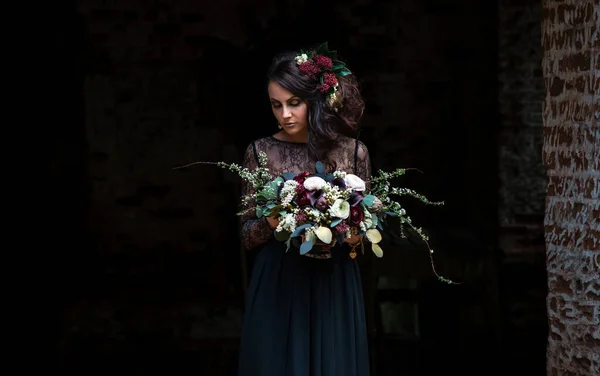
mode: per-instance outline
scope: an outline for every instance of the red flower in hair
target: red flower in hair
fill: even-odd
[[[333,67],[332,59],[328,57],[322,55],[316,54],[313,58],[317,66],[323,70],[331,70]]]
[[[325,85],[330,85],[328,86],[333,87],[337,85],[338,83],[337,77],[336,77],[334,73],[330,73],[328,72],[323,74],[323,80]]]
[[[319,84],[318,86],[318,90],[322,93],[326,93],[330,88],[330,84],[329,86],[326,82],[325,84]]]
[[[316,79],[316,76],[319,72],[319,68],[314,61],[315,60],[308,60],[299,65],[299,70],[303,73],[308,76],[312,79]]]

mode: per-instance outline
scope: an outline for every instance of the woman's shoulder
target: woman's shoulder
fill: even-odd
[[[345,149],[349,149],[350,148],[359,151],[368,151],[366,144],[358,138],[356,137],[351,137],[344,135],[339,135],[337,141],[338,145]]]
[[[255,138],[248,143],[247,146],[248,149],[254,149],[260,147],[269,145],[274,144],[276,140],[275,140],[273,136],[265,136],[263,137]]]

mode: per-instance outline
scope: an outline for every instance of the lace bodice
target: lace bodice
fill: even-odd
[[[259,139],[248,145],[244,157],[243,166],[252,169],[258,166],[257,156],[260,151],[265,152],[268,159],[267,166],[274,176],[286,172],[293,172],[298,173],[306,171],[314,174],[316,161],[309,158],[308,148],[305,143],[296,143],[279,140],[271,136]],[[362,142],[352,138],[341,136],[334,146],[329,152],[328,159],[335,162],[337,169],[356,174],[366,181],[370,178],[371,169],[368,149]],[[241,217],[241,240],[246,249],[251,249],[269,241],[273,236],[273,232],[265,218],[257,219],[253,210]],[[243,188],[243,194],[253,193],[253,189],[251,185],[244,183]]]

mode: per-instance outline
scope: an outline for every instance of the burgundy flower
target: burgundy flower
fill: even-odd
[[[332,59],[323,55],[315,54],[313,58],[314,61],[318,67],[324,70],[331,70],[333,67]]]
[[[323,196],[323,191],[321,190],[313,190],[315,191],[310,191],[309,194],[310,204],[314,207],[319,199]]]
[[[300,211],[295,217],[295,219],[298,225],[304,224],[307,220],[307,216],[305,212],[304,211]]]
[[[350,215],[348,219],[348,224],[353,227],[358,226],[363,219],[363,213],[359,206],[354,206],[350,208]]]
[[[326,210],[328,207],[328,202],[326,198],[322,196],[316,201],[315,206],[315,208],[320,211],[322,212]]]
[[[300,185],[303,184],[305,179],[309,176],[309,173],[307,172],[303,172],[298,174],[292,179],[295,181],[299,183]]]
[[[319,73],[319,68],[316,63],[312,60],[307,60],[307,61],[299,65],[299,70],[303,73],[308,76],[312,79],[316,79],[316,74]]]
[[[322,93],[326,93],[330,88],[330,84],[329,86],[326,82],[325,84],[319,84],[318,86],[318,90]]]
[[[338,83],[338,81],[334,73],[324,73],[323,76],[323,80],[324,84],[328,85],[332,87],[337,85]]]
[[[295,189],[296,195],[298,198],[296,201],[298,205],[302,206],[307,205],[310,203],[308,199],[308,194],[304,186],[304,182],[306,178],[306,177],[310,176],[308,172],[302,172],[294,177],[293,180],[297,182],[298,184]]]
[[[351,207],[354,207],[360,203],[364,198],[362,194],[360,192],[354,191],[350,196],[348,200],[349,203]]]
[[[339,189],[344,190],[346,189],[346,185],[344,179],[339,177],[332,180],[331,183],[332,186],[337,186]]]
[[[342,221],[337,225],[334,228],[337,233],[341,234],[345,234],[346,232],[350,227],[346,221]]]
[[[302,193],[297,195],[296,198],[296,202],[298,206],[303,206],[310,205],[311,203],[309,194],[311,194],[307,191],[305,189]]]
[[[299,183],[296,187],[295,190],[296,194],[299,196],[303,195],[306,191],[304,185]]]

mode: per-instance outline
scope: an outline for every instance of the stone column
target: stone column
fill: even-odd
[[[548,289],[547,303],[549,326],[547,353],[547,375],[600,375],[600,174],[599,170],[600,158],[600,4],[598,0],[543,0],[542,44],[544,49],[543,68],[546,90],[543,106],[544,135],[543,158],[548,177],[545,217],[545,237],[547,257]]]

